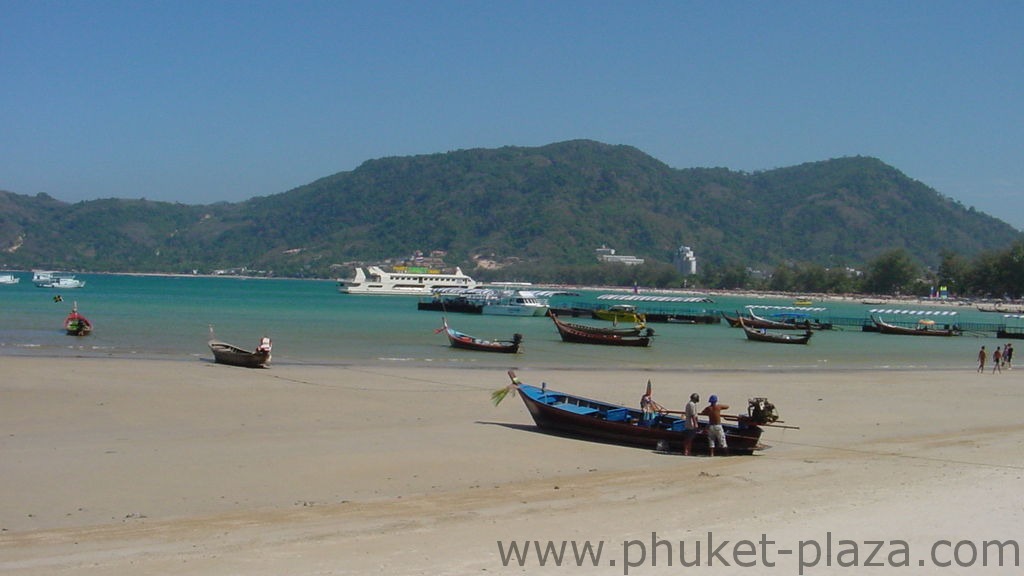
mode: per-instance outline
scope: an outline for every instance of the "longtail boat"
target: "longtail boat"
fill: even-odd
[[[597,334],[625,336],[639,336],[645,333],[649,335],[653,335],[654,331],[646,326],[643,322],[636,323],[630,326],[597,326],[585,324],[565,322],[558,313],[553,310],[549,310],[547,315],[553,318],[557,317],[557,323],[570,327],[578,331]]]
[[[487,340],[474,337],[456,330],[450,327],[444,317],[442,330],[445,331],[451,347],[462,349],[480,351],[506,353],[518,353],[523,339],[522,334],[515,333],[511,340]]]
[[[934,328],[934,321],[928,320],[919,321],[918,325],[912,328],[887,323],[877,316],[872,315],[871,319],[878,331],[884,334],[909,335],[916,336],[940,336],[947,337],[961,334],[960,331],[955,325],[950,327],[942,328]]]
[[[216,363],[251,368],[261,368],[270,363],[271,357],[272,343],[269,337],[264,336],[255,350],[247,350],[219,340],[215,339],[211,326],[208,344]]]
[[[667,412],[656,414],[654,418],[645,417],[645,413],[639,408],[631,408],[548,389],[544,384],[540,387],[522,383],[511,369],[508,374],[512,381],[510,385],[491,394],[496,404],[510,391],[517,391],[537,426],[542,430],[565,435],[615,444],[670,451],[682,451],[687,438],[693,432],[692,454],[708,454],[708,445],[704,422],[697,431],[687,431],[684,418]],[[748,402],[748,413],[729,417],[723,425],[728,445],[728,454],[749,455],[764,448],[760,443],[763,426],[794,427],[778,425],[775,407],[765,398],[751,398]]]
[[[564,342],[622,346],[645,347],[650,345],[654,332],[652,328],[631,328],[627,329],[605,328],[600,328],[562,322],[556,314],[551,313],[550,316]]]
[[[742,316],[738,319],[748,340],[764,342],[788,344],[807,344],[813,335],[813,331],[808,329],[802,335],[768,332],[767,329],[760,329],[751,327],[746,324],[746,320]]]
[[[79,313],[77,307],[77,302],[75,302],[71,311],[65,319],[63,326],[67,335],[78,336],[85,336],[90,334],[93,328],[90,321]]]

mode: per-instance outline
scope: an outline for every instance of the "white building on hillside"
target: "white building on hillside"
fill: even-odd
[[[675,267],[682,273],[688,275],[697,275],[697,260],[693,251],[689,246],[680,246],[673,260]]]
[[[603,246],[595,250],[599,261],[609,263],[621,263],[627,265],[638,265],[644,263],[644,259],[629,255],[615,255],[616,250],[603,245]]]

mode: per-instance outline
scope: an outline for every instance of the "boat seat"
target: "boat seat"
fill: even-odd
[[[628,410],[625,408],[616,408],[607,411],[606,416],[606,420],[610,422],[618,422],[625,421],[628,416]]]
[[[544,395],[537,398],[540,403],[552,405],[558,402],[558,397],[551,395]]]
[[[597,413],[597,409],[579,405],[562,402],[560,403],[556,403],[552,405],[553,407],[577,414],[584,415],[589,415]]]

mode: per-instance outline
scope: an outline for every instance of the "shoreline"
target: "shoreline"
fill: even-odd
[[[1024,301],[1007,301],[1002,299],[970,298],[932,298],[917,296],[900,296],[851,293],[837,294],[806,292],[763,291],[739,289],[709,289],[703,290],[688,288],[651,288],[639,287],[640,294],[688,295],[703,296],[714,295],[732,297],[745,297],[753,299],[770,299],[793,300],[808,299],[814,302],[866,303],[870,305],[910,304],[926,306],[949,307],[975,307],[980,304],[1003,304],[1009,306],[1024,307]],[[299,278],[301,277],[203,273],[199,274],[154,272],[105,272],[74,271],[75,274],[169,278],[214,278],[256,280],[279,280],[337,282],[341,278]],[[551,283],[524,283],[519,287],[525,290],[548,289],[565,289],[615,293],[633,293],[633,288],[625,286],[591,286]],[[507,286],[511,283],[495,282],[479,282],[483,286]],[[18,272],[31,274],[32,270],[2,270],[1,272]]]
[[[899,364],[881,365],[859,364],[815,363],[787,365],[760,365],[709,367],[702,365],[645,365],[639,364],[609,368],[615,371],[627,371],[632,373],[671,374],[718,374],[725,373],[748,374],[815,374],[820,376],[835,373],[874,372],[915,372],[923,370],[944,373],[972,372],[976,367],[972,357],[955,365]],[[506,358],[490,358],[491,362],[481,363],[467,363],[443,362],[431,359],[413,358],[348,359],[333,361],[321,359],[284,359],[276,355],[270,365],[255,371],[285,370],[299,368],[390,368],[414,370],[488,371],[511,369],[531,371],[582,373],[604,370],[585,364],[535,364],[523,363],[526,359],[507,358],[508,362],[500,362]],[[168,354],[152,353],[115,353],[100,351],[70,350],[61,346],[58,351],[41,352],[39,348],[24,349],[0,346],[0,358],[16,358],[46,360],[83,360],[141,362],[195,363],[202,365],[215,365],[211,353]]]
[[[916,545],[937,538],[1012,538],[1022,518],[1014,503],[1024,467],[1021,371],[979,375],[969,371],[860,370],[820,373],[721,371],[695,372],[523,367],[517,370],[522,381],[625,405],[634,405],[651,373],[655,400],[674,410],[693,392],[718,394],[734,413],[745,408],[745,398],[765,395],[778,407],[781,419],[800,430],[766,429],[762,441],[772,447],[754,456],[689,458],[547,434],[538,430],[517,396],[492,406],[489,394],[509,382],[504,370],[370,365],[324,366],[290,365],[257,371],[214,364],[143,359],[10,357],[1,383],[5,489],[0,495],[0,570],[6,574],[130,575],[186,569],[198,575],[366,573],[414,574],[521,573],[525,568],[501,565],[495,542],[527,539],[649,541],[652,533],[678,541],[714,532],[716,539],[753,539],[764,533],[781,543],[832,533],[857,540],[904,539]],[[909,574],[933,573],[914,564]],[[621,564],[603,573],[623,574]]]

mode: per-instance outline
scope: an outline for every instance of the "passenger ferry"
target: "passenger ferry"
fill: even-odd
[[[350,294],[412,295],[421,296],[430,296],[435,288],[476,288],[477,282],[457,268],[454,274],[446,274],[419,268],[410,268],[387,272],[377,266],[369,266],[365,271],[361,268],[355,268],[354,278],[338,280],[338,292]]]

